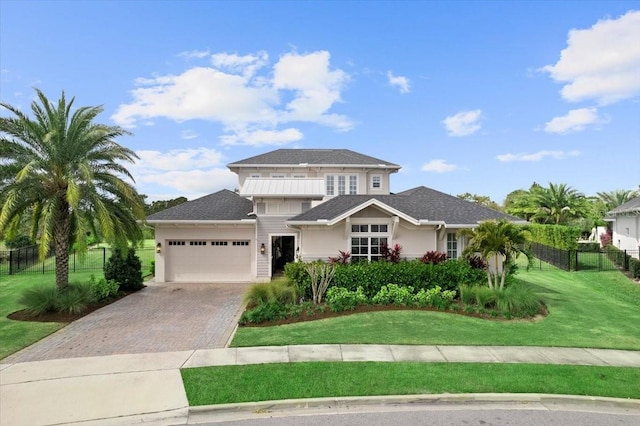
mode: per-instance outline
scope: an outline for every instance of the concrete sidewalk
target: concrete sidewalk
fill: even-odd
[[[6,364],[0,364],[0,426],[72,424],[95,425],[121,425],[148,422],[167,425],[186,424],[190,421],[190,412],[179,370],[190,367],[317,361],[383,361],[524,363],[640,367],[640,351],[569,348],[478,346],[334,345],[307,345],[299,346],[232,348],[140,354],[129,354]],[[636,404],[640,413],[640,401],[630,400]]]

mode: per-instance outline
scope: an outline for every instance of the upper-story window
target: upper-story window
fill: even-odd
[[[307,177],[307,175],[303,173],[295,173],[291,175],[292,178],[297,179],[303,179]]]
[[[344,195],[346,194],[353,195],[357,194],[357,175],[326,175],[326,195],[330,196],[337,195]]]
[[[375,190],[377,190],[381,189],[381,183],[382,179],[381,175],[372,175],[371,178],[371,188]]]
[[[287,176],[283,173],[272,173],[271,176],[271,178],[274,178],[283,179]]]
[[[261,178],[261,174],[259,173],[251,173],[249,177],[252,178]]]

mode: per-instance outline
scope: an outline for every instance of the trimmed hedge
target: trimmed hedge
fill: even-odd
[[[633,257],[629,259],[629,268],[630,272],[634,278],[640,278],[640,260],[637,259]]]
[[[364,293],[369,299],[376,295],[383,286],[393,283],[401,287],[413,287],[417,293],[421,289],[427,290],[438,286],[444,290],[456,290],[459,284],[485,283],[486,273],[481,269],[474,269],[465,260],[450,260],[437,264],[426,264],[416,260],[398,262],[397,263],[381,262],[361,262],[342,265],[336,265],[336,273],[331,285],[345,288],[350,291],[357,291],[358,287],[362,287]],[[307,300],[311,298],[310,278],[305,270],[305,262],[293,262],[285,265],[285,275],[298,285],[302,296]]]
[[[530,233],[530,241],[564,250],[578,250],[578,241],[581,236],[582,232],[581,228],[577,227],[558,225],[528,224],[523,227]]]

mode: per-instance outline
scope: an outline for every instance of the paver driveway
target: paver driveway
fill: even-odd
[[[149,283],[147,287],[116,302],[100,309],[74,322],[31,346],[4,359],[3,363],[22,362],[66,358],[138,353],[176,351],[224,347],[234,329],[243,306],[242,301],[243,295],[250,284]]]

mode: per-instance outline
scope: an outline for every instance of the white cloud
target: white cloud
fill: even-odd
[[[421,169],[422,171],[440,173],[450,172],[458,169],[458,166],[448,163],[442,159],[434,159],[429,162],[424,164]]]
[[[152,150],[140,150],[135,153],[140,157],[135,166],[139,170],[191,170],[196,168],[221,166],[222,154],[215,150],[206,148],[189,148],[187,149],[177,149],[164,152]]]
[[[208,49],[206,50],[196,50],[180,52],[177,56],[182,57],[189,59],[201,59],[207,57],[211,55],[209,50]]]
[[[558,160],[581,155],[580,152],[576,150],[568,151],[570,152],[558,151],[550,151],[544,150],[534,153],[525,153],[511,154],[511,153],[499,155],[496,157],[499,161],[504,162],[525,161],[534,162],[539,161],[545,158],[545,157],[549,157]]]
[[[198,133],[190,129],[189,129],[182,131],[180,135],[181,139],[183,139],[188,140],[197,138],[199,135]]]
[[[240,131],[232,135],[225,135],[221,137],[221,145],[250,145],[254,146],[273,145],[284,145],[303,139],[303,134],[297,129],[293,128],[289,128],[282,131],[272,130]]]
[[[465,136],[470,135],[480,130],[481,126],[479,122],[483,112],[479,109],[468,111],[463,111],[451,116],[446,117],[442,122],[447,130],[449,136]]]
[[[553,65],[544,66],[541,70],[549,73],[554,80],[565,83],[561,91],[562,97],[570,102],[592,99],[603,105],[612,103],[635,96],[640,92],[640,11],[630,11],[617,19],[602,19],[588,29],[573,29],[569,32],[567,46],[561,53],[558,62]]]
[[[405,94],[410,92],[410,81],[407,77],[401,76],[394,76],[391,70],[387,72],[388,81],[391,86],[398,86],[400,93]]]
[[[599,116],[597,108],[583,108],[571,110],[564,116],[555,117],[545,124],[545,131],[551,133],[558,133],[562,134],[572,132],[583,131],[587,125],[605,123],[607,120]]]
[[[152,150],[145,150],[135,151],[139,158],[129,169],[142,192],[146,190],[147,184],[154,184],[163,188],[162,193],[178,193],[188,198],[192,198],[226,188],[234,188],[237,184],[237,176],[225,167],[222,162],[224,158],[220,152],[212,149],[202,147],[198,148],[177,149],[164,152]]]
[[[222,137],[223,141],[239,144],[257,144],[256,139],[261,135],[266,141],[278,139],[284,135],[284,140],[298,140],[302,134],[299,130],[291,128],[280,130],[278,126],[294,122],[316,123],[342,131],[349,130],[354,126],[348,117],[330,112],[331,108],[341,100],[341,93],[350,78],[343,70],[331,68],[329,52],[319,51],[306,54],[289,53],[280,57],[271,69],[266,68],[268,57],[266,52],[242,56],[236,54],[220,53],[211,55],[212,67],[193,67],[177,75],[154,76],[136,79],[136,88],[132,90],[133,102],[119,106],[112,118],[117,124],[126,127],[133,127],[142,120],[165,118],[181,122],[189,120],[204,120],[222,123],[227,134]],[[283,98],[288,101],[285,105],[281,105]],[[246,135],[254,137],[246,139]]]

